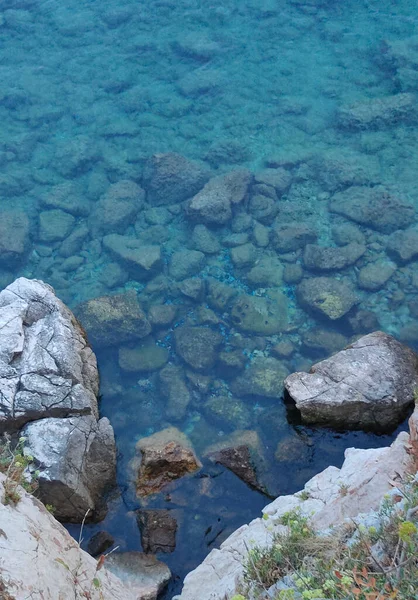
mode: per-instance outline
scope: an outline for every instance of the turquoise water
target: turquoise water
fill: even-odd
[[[259,0],[116,2],[2,0],[0,4],[0,167],[0,285],[5,286],[19,275],[46,280],[76,313],[83,302],[96,297],[135,290],[148,316],[153,306],[175,307],[171,321],[153,329],[150,347],[164,349],[162,363],[169,360],[190,397],[186,408],[169,407],[160,372],[162,365],[139,371],[121,369],[120,347],[138,351],[138,342],[126,343],[116,339],[109,349],[93,343],[102,376],[102,413],[111,419],[118,440],[120,494],[112,497],[109,515],[103,525],[87,527],[87,534],[101,527],[111,531],[122,549],[141,549],[134,512],[139,506],[128,469],[137,440],[173,423],[188,434],[199,456],[211,444],[239,428],[256,429],[263,444],[266,485],[271,495],[297,491],[309,477],[330,464],[341,464],[346,446],[379,446],[393,437],[309,429],[288,420],[277,380],[267,396],[254,382],[259,368],[287,374],[341,349],[355,336],[380,328],[418,348],[418,234],[416,212],[418,205],[418,10],[411,1]],[[257,515],[268,499],[218,467],[204,463],[202,473],[181,483],[169,503],[163,495],[152,500],[150,506],[171,508],[180,515],[177,551],[164,557],[176,576],[167,598],[180,588],[182,577],[235,528]],[[222,224],[191,218],[186,203],[211,178],[244,169],[245,195]],[[176,331],[189,326],[208,329],[218,336],[213,358],[202,369],[204,383],[195,378],[200,371],[176,346]],[[114,233],[160,249],[161,256],[150,273],[141,274],[103,238]],[[228,294],[245,294],[242,305],[215,302],[209,288],[216,282],[226,283]],[[269,308],[269,323],[255,325],[260,297]],[[154,153],[170,163],[160,180]],[[320,276],[320,293],[308,287]],[[164,152],[182,155],[168,160]]]

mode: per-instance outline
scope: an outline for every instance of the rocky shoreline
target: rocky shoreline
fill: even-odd
[[[103,501],[106,491],[115,486],[116,446],[112,428],[107,418],[99,419],[97,400],[99,383],[96,359],[83,330],[71,311],[56,297],[52,288],[40,281],[20,278],[0,293],[1,324],[0,335],[1,395],[0,418],[2,433],[19,437],[28,464],[25,477],[36,477],[38,501],[21,489],[18,502],[0,502],[0,560],[7,555],[7,567],[2,568],[1,581],[11,598],[42,598],[41,590],[49,590],[49,598],[64,598],[61,591],[75,585],[76,594],[88,593],[96,597],[154,600],[170,579],[170,570],[153,556],[155,552],[173,552],[178,524],[168,511],[147,510],[146,503],[137,514],[144,552],[111,552],[103,566],[81,549],[43,505],[53,506],[56,519],[63,522],[103,519],[106,509]],[[341,469],[331,466],[308,481],[302,492],[278,497],[262,511],[269,518],[257,518],[231,535],[185,578],[183,591],[175,600],[222,600],[233,596],[243,572],[246,555],[252,546],[269,544],[281,515],[297,506],[305,514],[310,514],[317,529],[323,529],[377,508],[383,496],[414,469],[409,448],[418,441],[418,411],[409,420],[410,434],[402,431],[390,447],[364,450],[348,449]],[[341,428],[353,427],[371,429],[395,428],[412,408],[418,384],[418,356],[386,333],[374,332],[359,339],[342,351],[313,366],[309,373],[301,372],[287,376],[283,386],[306,422]],[[203,468],[186,434],[174,427],[168,427],[138,441],[136,457],[130,461],[138,499],[143,500],[164,490],[171,483]],[[238,430],[208,448],[204,458],[231,471],[250,487],[267,493],[259,476],[264,451],[255,431]],[[148,322],[132,294],[127,311],[107,300],[105,313],[110,317],[100,332],[104,344],[116,326],[115,315],[125,323],[126,332],[136,331],[140,339],[149,333]],[[0,477],[5,491],[10,473],[6,470]],[[18,559],[22,544],[29,548],[23,561]],[[276,379],[285,376],[271,367]],[[98,578],[98,589],[91,583]],[[79,575],[85,573],[82,586]]]

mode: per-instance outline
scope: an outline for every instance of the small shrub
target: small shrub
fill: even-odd
[[[25,455],[23,449],[25,438],[21,437],[16,445],[13,448],[10,438],[5,436],[4,440],[0,445],[0,472],[4,473],[6,478],[3,484],[4,490],[1,502],[5,505],[16,505],[19,501],[21,497],[18,489],[21,485],[27,492],[32,493],[37,489],[37,478],[40,472],[36,471],[29,479],[26,475],[27,469],[33,462],[33,457],[29,455]]]

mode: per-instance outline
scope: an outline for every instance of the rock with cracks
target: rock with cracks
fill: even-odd
[[[84,332],[70,310],[56,297],[52,288],[41,281],[19,278],[0,293],[0,430],[13,433],[24,427],[22,434],[25,438],[25,452],[33,457],[32,471],[39,470],[39,494],[44,503],[54,505],[56,517],[66,521],[81,522],[88,509],[90,518],[102,518],[104,509],[101,499],[103,491],[115,483],[116,451],[113,430],[107,419],[98,420],[97,398],[99,381],[96,358],[87,341]]]
[[[344,429],[389,430],[394,429],[406,416],[414,401],[414,396],[418,383],[418,357],[413,351],[385,333],[377,332],[365,336],[335,355],[313,366],[309,373],[301,372],[295,373],[285,378],[285,387],[289,395],[295,402],[305,423],[312,423]]]
[[[33,457],[34,468],[40,472],[38,479],[38,497],[46,504],[53,505],[55,517],[64,522],[81,522],[88,511],[87,520],[99,520],[104,517],[105,507],[101,499],[105,491],[115,483],[116,471],[116,450],[113,429],[106,417],[97,422],[93,416],[86,416],[63,419],[44,419],[28,424],[21,432],[25,439],[24,453]]]

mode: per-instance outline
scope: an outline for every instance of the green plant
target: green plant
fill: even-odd
[[[6,505],[16,505],[19,501],[21,496],[18,490],[19,486],[23,487],[27,492],[32,493],[38,488],[37,479],[39,476],[39,471],[35,471],[32,475],[28,475],[28,467],[33,464],[33,456],[24,453],[24,444],[26,438],[20,437],[17,444],[13,447],[10,437],[5,436],[3,441],[0,445],[0,472],[4,473],[6,477],[3,483],[4,492],[1,502]]]
[[[417,600],[418,594],[418,480],[410,479],[403,483],[402,490],[384,499],[378,514],[379,526],[366,527],[353,522],[351,527],[344,525],[327,536],[322,536],[315,532],[309,522],[309,518],[297,510],[284,514],[279,521],[287,527],[287,532],[274,535],[272,546],[265,548],[254,547],[249,551],[245,569],[245,593],[249,596],[262,597],[269,588],[286,575],[290,575],[294,586],[276,593],[274,600],[286,600],[300,597],[304,600],[319,598],[333,600]],[[378,546],[379,552],[374,551]]]
[[[308,500],[311,496],[308,490],[303,490],[297,494],[297,497],[303,501],[304,501]]]

